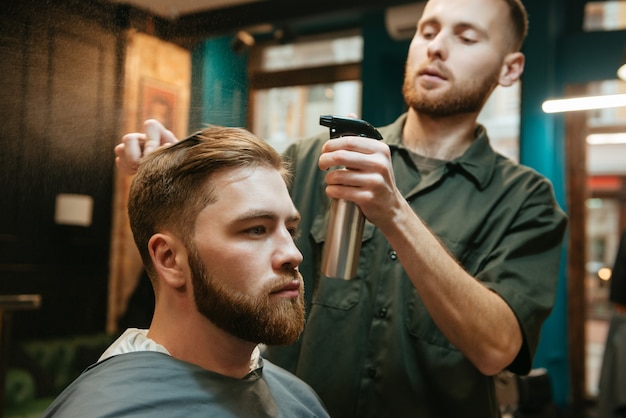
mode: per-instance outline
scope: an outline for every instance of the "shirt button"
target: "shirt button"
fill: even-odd
[[[393,250],[389,252],[389,258],[394,261],[398,259],[396,251]]]
[[[379,319],[380,318],[385,318],[387,316],[387,312],[388,312],[386,308],[381,308],[378,312]]]

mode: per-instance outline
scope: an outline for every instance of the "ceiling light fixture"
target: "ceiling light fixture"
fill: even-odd
[[[542,103],[542,108],[545,113],[555,113],[573,111],[589,110],[598,109],[618,107],[626,107],[626,94],[615,94],[613,95],[593,96],[561,99],[547,100]]]

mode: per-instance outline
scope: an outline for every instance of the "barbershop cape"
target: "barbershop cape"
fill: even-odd
[[[304,382],[266,360],[260,358],[260,367],[241,379],[224,376],[176,359],[166,354],[148,351],[141,351],[114,356],[90,366],[56,398],[41,417],[188,417],[329,417],[317,396]]]

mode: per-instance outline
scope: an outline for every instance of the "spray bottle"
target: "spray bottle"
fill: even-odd
[[[322,256],[321,271],[326,277],[348,280],[352,279],[356,275],[365,219],[360,209],[355,203],[341,199],[332,199],[331,203],[327,233]],[[343,136],[358,136],[381,140],[382,136],[371,124],[361,119],[322,115],[320,119],[320,125],[329,127],[331,139]]]

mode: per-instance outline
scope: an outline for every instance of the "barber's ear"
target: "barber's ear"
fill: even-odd
[[[174,236],[164,233],[157,233],[151,237],[148,243],[149,252],[156,271],[164,284],[174,288],[179,288],[185,285],[189,273],[188,262],[188,257],[186,249],[182,242]]]
[[[515,52],[509,54],[505,57],[498,81],[501,86],[508,87],[513,85],[516,81],[520,79],[524,69],[525,57],[523,53],[519,52]]]

